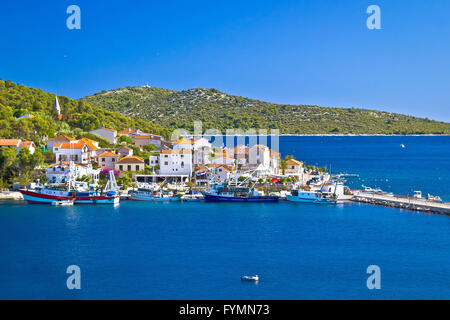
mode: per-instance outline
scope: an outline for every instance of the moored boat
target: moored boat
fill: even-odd
[[[213,184],[208,191],[203,191],[202,193],[205,201],[212,202],[277,202],[279,199],[279,196],[261,195],[253,188],[251,183],[249,187],[235,186]]]
[[[336,199],[334,197],[328,196],[323,193],[320,191],[311,191],[297,190],[293,190],[290,192],[292,193],[287,195],[287,200],[290,201],[294,202],[315,203],[325,203],[332,204],[336,203]]]
[[[86,191],[85,189],[81,191],[76,189],[71,190],[71,181],[68,182],[67,186],[39,186],[34,189],[23,189],[19,190],[23,196],[25,201],[34,204],[51,204],[54,202],[71,201],[75,204],[116,204],[120,202],[120,198],[116,181],[113,172],[110,172],[110,178],[103,190]]]
[[[131,200],[140,201],[153,201],[157,202],[172,201],[180,201],[181,199],[181,195],[179,194],[174,194],[173,192],[167,191],[155,191],[151,189],[146,189],[140,188],[136,191],[133,191],[129,192],[130,198]]]

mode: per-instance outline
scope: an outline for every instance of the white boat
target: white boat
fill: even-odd
[[[259,276],[257,275],[253,276],[245,276],[241,277],[241,280],[244,281],[252,281],[256,282],[259,281]]]
[[[191,202],[204,200],[203,195],[200,193],[196,194],[192,193],[187,193],[189,194],[184,194],[181,198],[182,201]]]
[[[68,200],[62,200],[58,201],[53,201],[51,204],[54,206],[72,206],[74,205],[74,201]]]
[[[181,199],[181,195],[175,194],[172,192],[157,191],[146,189],[139,189],[136,191],[132,191],[129,193],[130,197],[131,200],[140,201],[153,201],[157,202],[172,201],[180,201]]]
[[[296,190],[292,190],[291,193],[286,196],[288,201],[296,202],[315,203],[336,203],[336,199],[333,197],[328,196],[323,193],[319,191],[314,191]]]

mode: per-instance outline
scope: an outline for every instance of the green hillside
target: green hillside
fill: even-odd
[[[126,128],[140,128],[147,131],[168,136],[170,131],[144,120],[135,119],[125,116],[118,112],[109,111],[97,106],[93,107],[84,101],[75,101],[63,96],[58,96],[59,102],[63,116],[61,120],[57,120],[54,107],[55,95],[41,90],[14,83],[8,80],[4,81],[0,79],[0,138],[19,138],[33,140],[38,146],[45,137],[51,137],[61,133],[73,136],[79,136],[83,133],[103,126],[119,130]],[[34,118],[17,120],[17,118],[27,114],[32,114]]]
[[[80,100],[93,106],[100,107],[138,119],[144,119],[166,128],[184,128],[192,130],[194,121],[203,121],[203,129],[216,128],[223,132],[227,129],[239,128],[246,130],[250,128],[278,128],[284,134],[450,134],[450,123],[441,122],[392,113],[351,108],[334,108],[305,105],[287,105],[264,102],[247,98],[229,95],[214,89],[192,89],[184,91],[176,91],[144,86],[146,87],[129,87],[106,91],[86,97]]]

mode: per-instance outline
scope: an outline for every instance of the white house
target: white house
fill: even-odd
[[[157,156],[149,156],[148,163],[149,161],[149,165],[152,169],[153,168],[158,165],[159,165],[159,160],[160,156],[159,155]]]
[[[304,172],[304,170],[303,163],[294,159],[288,159],[290,160],[286,160],[286,164],[285,175],[292,176],[302,177]]]
[[[47,166],[46,172],[47,182],[53,184],[63,184],[69,181],[70,177],[75,180],[84,176],[89,177],[93,179],[94,183],[98,182],[100,170],[98,169],[93,169],[91,165],[75,164],[63,163],[59,164],[55,163]]]
[[[159,174],[164,175],[164,174],[171,175],[169,174],[187,175],[191,175],[192,171],[192,154],[190,150],[182,149],[178,150],[161,150],[159,161],[160,170],[159,168]]]
[[[237,164],[241,165],[245,165],[248,163],[249,153],[249,147],[243,145],[239,145],[235,147],[234,147],[233,151],[234,155],[234,157],[236,160]]]
[[[211,163],[210,158],[210,154],[211,154],[213,150],[212,150],[211,146],[200,146],[202,147],[197,147],[193,152],[193,162],[194,166],[198,166]]]
[[[90,131],[91,134],[95,134],[106,139],[112,144],[116,144],[117,140],[116,138],[117,136],[117,131],[107,128],[101,128],[99,129],[98,129]]]
[[[61,143],[53,145],[53,152],[56,157],[56,163],[68,162],[72,161],[75,163],[88,163],[90,160],[91,151],[85,143],[81,142],[74,143]]]
[[[118,149],[117,153],[121,156],[132,156],[133,154],[133,149],[129,147],[125,146],[120,146]]]
[[[280,153],[273,150],[270,150],[270,169],[271,173],[276,174],[278,174],[281,160],[281,155]]]
[[[226,165],[221,165],[215,168],[214,167],[213,173],[216,178],[217,179],[222,182],[224,182],[229,181],[232,175],[232,168]]]
[[[269,169],[270,165],[270,150],[267,146],[261,145],[255,145],[249,149],[248,157],[248,161],[249,165],[255,165],[259,166],[261,165],[265,168]]]
[[[29,150],[30,154],[33,154],[36,148],[34,142],[30,141],[24,141],[20,139],[0,139],[0,147],[13,147],[17,150],[17,154],[19,153],[21,149],[25,148]]]
[[[88,147],[89,151],[89,161],[95,161],[97,156],[97,152],[100,150],[98,142],[87,138],[83,138],[77,141],[80,143],[83,143]]]

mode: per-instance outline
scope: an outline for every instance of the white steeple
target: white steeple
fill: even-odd
[[[58,117],[61,113],[60,107],[57,96],[55,94],[55,100],[54,107],[56,110]]]

